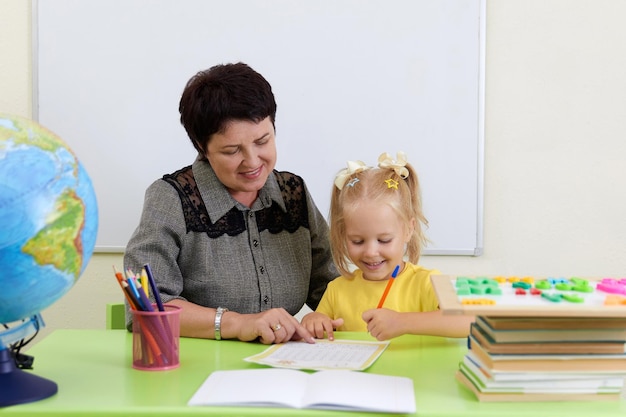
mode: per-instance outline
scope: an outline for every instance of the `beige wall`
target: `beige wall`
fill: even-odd
[[[487,0],[486,131],[485,148],[484,255],[477,257],[423,257],[422,264],[452,274],[615,277],[626,277],[626,76],[626,28],[623,24],[626,2],[618,0]],[[0,111],[31,117],[32,111],[30,0],[0,0]],[[105,303],[119,300],[121,296],[112,275],[112,265],[122,266],[121,254],[95,254],[79,282],[68,294],[43,313],[48,332],[56,328],[104,327]]]

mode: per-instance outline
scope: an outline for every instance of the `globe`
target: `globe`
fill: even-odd
[[[49,397],[57,392],[56,383],[17,368],[12,350],[16,342],[37,331],[44,324],[39,313],[63,296],[78,280],[92,255],[96,239],[98,223],[98,212],[95,192],[87,172],[67,144],[53,133],[37,123],[28,119],[0,113],[0,323],[4,324],[5,329],[0,328],[0,398],[0,407],[34,401]]]
[[[8,323],[28,317],[40,312],[60,298],[76,283],[92,255],[96,239],[98,223],[98,211],[95,193],[90,178],[83,166],[66,143],[53,133],[32,120],[0,113],[0,225],[0,323]]]

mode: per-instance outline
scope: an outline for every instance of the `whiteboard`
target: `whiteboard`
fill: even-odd
[[[277,101],[276,132],[278,155],[277,168],[303,176],[321,212],[327,216],[333,177],[350,160],[361,160],[374,166],[379,153],[405,151],[420,176],[425,214],[430,224],[426,232],[431,242],[423,254],[438,255],[480,255],[482,251],[484,111],[485,0],[310,0],[240,0],[218,1],[196,0],[33,0],[34,112],[37,120],[65,140],[85,166],[96,189],[100,216],[96,252],[122,252],[140,218],[145,188],[155,180],[193,162],[196,153],[179,121],[178,103],[186,81],[198,71],[220,63],[244,61],[270,81]]]

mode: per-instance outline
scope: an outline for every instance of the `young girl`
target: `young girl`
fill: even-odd
[[[419,334],[452,337],[467,337],[473,317],[460,315],[445,316],[438,308],[438,302],[429,276],[440,272],[418,266],[417,262],[426,239],[422,229],[428,223],[422,212],[419,184],[415,170],[406,160],[405,154],[400,152],[395,161],[386,152],[379,157],[377,168],[371,168],[360,162],[348,162],[348,168],[341,171],[336,177],[332,192],[329,222],[332,254],[335,262],[342,275],[329,283],[317,309],[303,317],[302,323],[316,338],[323,338],[325,333],[333,340],[333,329],[341,331],[367,331],[378,340],[387,340],[403,334]],[[352,272],[351,265],[357,267]]]

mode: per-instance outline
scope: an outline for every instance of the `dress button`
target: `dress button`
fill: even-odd
[[[258,247],[259,243],[258,240],[253,240],[253,245],[254,247]]]
[[[266,296],[264,296],[263,300],[265,304],[268,304],[269,300],[269,298],[266,294]]]

